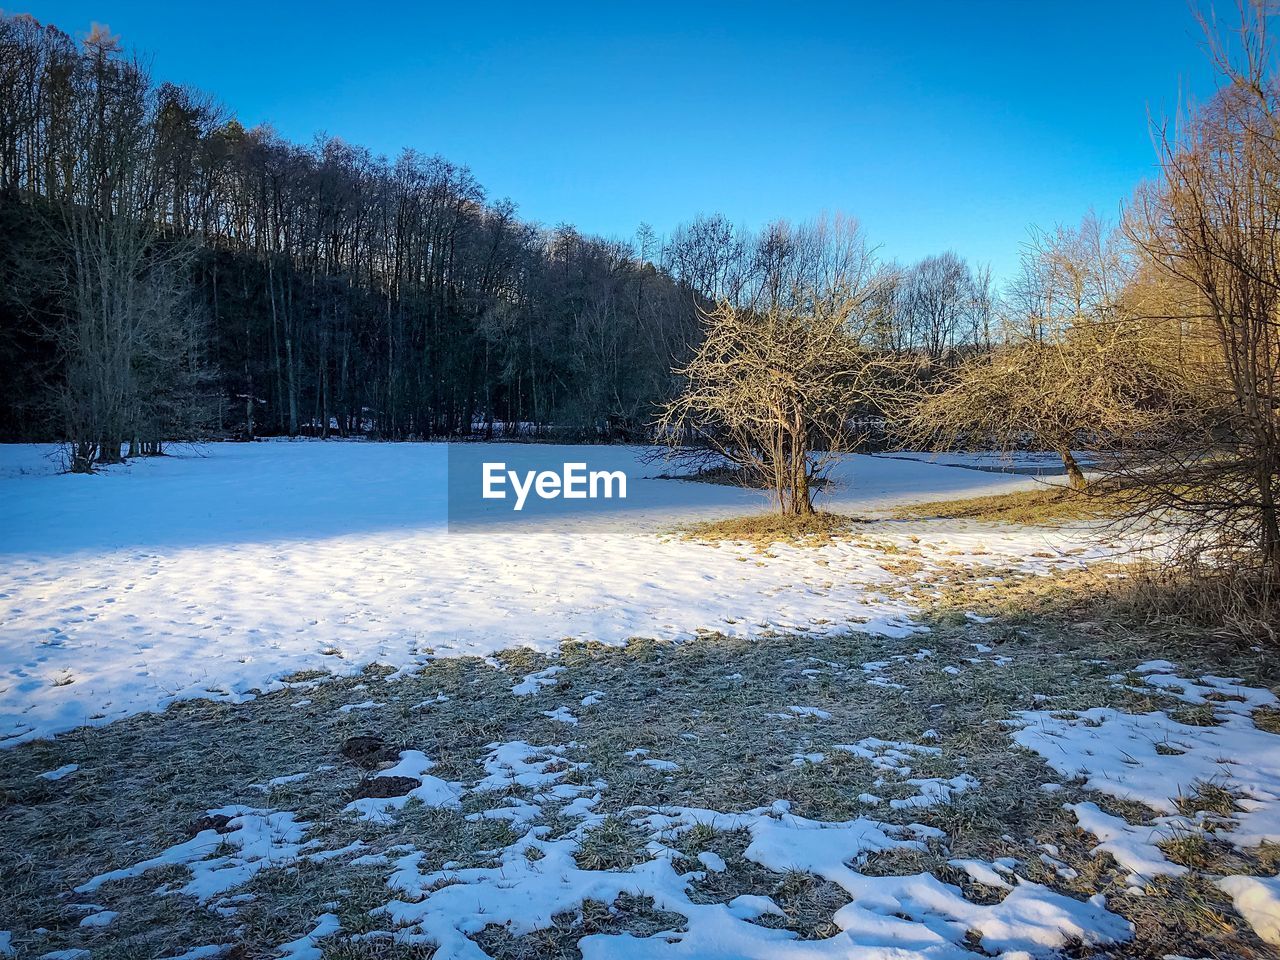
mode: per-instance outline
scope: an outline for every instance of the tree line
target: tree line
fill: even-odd
[[[247,130],[206,95],[168,84],[153,85],[144,68],[102,27],[81,41],[21,15],[0,20],[0,222],[3,226],[3,361],[29,381],[7,391],[1,416],[7,436],[64,436],[115,451],[119,442],[198,435],[365,434],[397,439],[555,425],[597,436],[625,432],[643,422],[647,405],[668,386],[671,362],[694,329],[692,293],[624,244],[583,236],[568,226],[546,231],[520,221],[510,203],[490,202],[466,168],[407,150],[392,162],[330,137],[304,147],[286,142],[265,127]],[[183,402],[144,410],[166,392]]]
[[[0,17],[0,362],[15,378],[0,395],[0,436],[8,438],[69,440],[75,469],[149,451],[174,438],[361,435],[392,439],[514,434],[582,439],[648,439],[650,424],[680,383],[673,371],[692,356],[703,336],[698,311],[740,297],[793,255],[785,222],[751,233],[716,215],[696,218],[661,241],[644,225],[627,242],[586,236],[567,225],[547,230],[521,220],[511,202],[490,200],[466,167],[408,149],[392,161],[333,137],[293,145],[266,127],[246,129],[208,94],[151,79],[144,65],[101,26],[80,40],[26,16]],[[879,320],[877,340],[886,350],[919,350],[938,363],[973,344],[992,344],[991,279],[949,252],[906,268],[880,263],[875,270],[895,308]]]

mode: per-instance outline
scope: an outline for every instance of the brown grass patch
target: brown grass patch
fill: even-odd
[[[857,525],[868,522],[859,518],[826,512],[817,512],[806,516],[792,516],[777,514],[765,514],[701,522],[680,528],[677,532],[683,539],[714,542],[723,541],[746,543],[763,550],[775,544],[787,544],[805,546],[820,546],[849,536]]]
[[[1123,514],[1125,500],[1115,493],[1098,489],[1082,492],[1064,486],[1046,485],[1036,489],[976,497],[908,504],[894,509],[893,516],[898,519],[963,519],[1024,525],[1059,525],[1088,520],[1111,519]]]

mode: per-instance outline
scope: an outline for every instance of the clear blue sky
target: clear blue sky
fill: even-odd
[[[493,198],[513,198],[525,218],[550,225],[567,221],[590,233],[629,237],[643,220],[662,234],[698,213],[719,211],[752,228],[777,216],[801,219],[837,209],[858,217],[884,256],[905,261],[950,248],[1009,276],[1029,225],[1076,221],[1091,208],[1110,217],[1153,165],[1147,113],[1169,114],[1187,89],[1203,95],[1209,85],[1198,28],[1183,0],[1112,0],[807,4],[705,3],[376,3],[332,5],[315,2],[138,3],[131,0],[33,0],[12,6],[78,35],[99,21],[150,57],[156,78],[191,84],[217,95],[247,126],[267,121],[289,139],[308,141],[320,130],[393,156],[404,145],[469,165]]]

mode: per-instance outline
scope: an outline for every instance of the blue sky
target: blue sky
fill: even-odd
[[[267,121],[289,139],[308,141],[320,130],[393,156],[405,145],[468,165],[493,197],[514,199],[524,217],[549,225],[569,221],[587,232],[628,237],[643,220],[662,234],[698,213],[720,212],[747,226],[841,210],[859,218],[884,257],[904,261],[952,248],[1008,277],[1030,226],[1076,221],[1091,208],[1108,217],[1154,167],[1148,115],[1169,115],[1187,91],[1202,95],[1210,88],[1198,28],[1183,0],[860,3],[507,4],[222,2],[211,4],[60,0],[11,6],[77,34],[99,21],[150,57],[157,78],[195,85],[216,95],[248,125]]]

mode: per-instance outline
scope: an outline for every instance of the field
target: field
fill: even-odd
[[[636,448],[592,448],[592,455],[632,472],[629,498],[558,523],[516,520],[451,529],[444,445],[283,442],[200,446],[84,478],[58,474],[49,447],[0,448],[0,956],[308,958],[873,958],[1271,956],[1280,934],[1280,676],[1265,652],[1122,620],[1110,605],[1143,545],[1093,520],[998,522],[917,505],[1044,489],[1028,475],[991,472],[988,458],[846,457],[819,506],[845,518],[831,533],[798,543],[712,539],[718,522],[765,510],[761,494],[720,485],[663,480]],[[528,448],[490,445],[485,456],[519,462]]]

